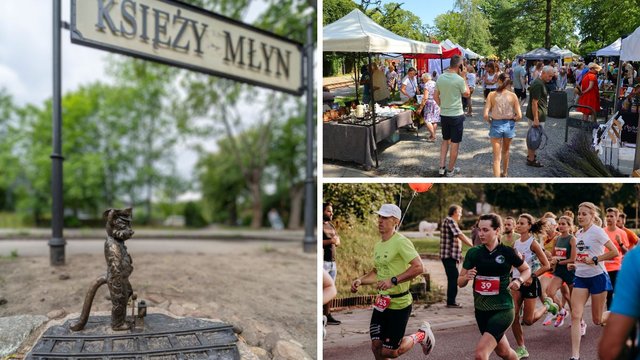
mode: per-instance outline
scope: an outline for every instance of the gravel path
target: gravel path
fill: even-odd
[[[442,139],[441,130],[437,129],[437,139],[435,143],[426,142],[428,131],[423,126],[419,131],[419,138],[414,133],[400,129],[400,141],[394,144],[380,143],[379,167],[368,170],[351,163],[328,163],[323,166],[325,177],[356,176],[391,177],[438,177],[440,147]],[[466,118],[463,137],[456,166],[461,168],[461,173],[456,177],[492,177],[492,152],[490,140],[488,135],[489,125],[481,119],[484,101],[481,91],[477,91],[472,95],[474,115]],[[557,166],[555,154],[564,144],[565,118],[547,118],[545,129],[549,138],[547,146],[538,152],[538,158],[545,167],[539,168],[526,166],[526,156],[527,152],[525,140],[528,127],[526,118],[516,124],[516,135],[511,144],[509,172],[510,177],[554,177],[553,169]],[[573,87],[567,89],[569,105],[573,103]],[[570,128],[568,141],[577,130]],[[344,171],[344,167],[357,169],[359,171]],[[522,110],[524,116],[526,104]],[[577,117],[582,114],[572,114]]]

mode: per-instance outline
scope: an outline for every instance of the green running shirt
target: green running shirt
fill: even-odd
[[[469,270],[475,267],[477,271],[476,279],[473,282],[474,305],[476,310],[487,311],[509,309],[514,307],[512,297],[508,285],[510,282],[510,274],[512,266],[517,267],[521,266],[524,262],[514,249],[499,243],[498,245],[491,253],[484,245],[480,245],[470,248],[467,252],[463,264],[463,268]],[[476,291],[478,278],[479,276],[499,278],[499,290],[498,294],[492,295],[482,295]]]
[[[381,241],[377,242],[374,248],[374,264],[376,271],[378,281],[392,278],[401,274],[410,267],[409,263],[419,255],[411,241],[404,236],[396,232],[393,236],[386,241]],[[412,303],[412,297],[410,293],[404,296],[396,298],[392,298],[388,308],[396,310],[405,308]],[[402,293],[409,290],[410,286],[410,281],[405,281],[385,291],[380,291],[379,294],[389,295]]]

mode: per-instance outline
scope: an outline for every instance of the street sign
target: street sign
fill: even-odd
[[[173,0],[71,0],[71,43],[79,44],[162,63],[299,95],[304,91],[302,80],[302,45],[293,41],[206,10]]]

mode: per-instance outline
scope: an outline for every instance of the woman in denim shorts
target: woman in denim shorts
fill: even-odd
[[[495,177],[508,177],[509,151],[511,141],[515,136],[515,122],[522,118],[522,114],[517,96],[511,90],[511,80],[502,72],[498,77],[498,88],[493,92],[489,93],[484,110],[484,120],[490,123],[490,128],[489,135],[491,139],[493,154],[493,172]]]

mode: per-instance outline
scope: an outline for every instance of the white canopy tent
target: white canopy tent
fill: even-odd
[[[455,48],[456,46],[456,44],[451,41],[452,40],[447,39],[443,41],[439,44],[446,50],[449,50]]]
[[[622,61],[640,61],[640,27],[638,27],[632,34],[625,38],[621,40],[620,58],[620,62],[622,65]],[[636,149],[633,170],[640,170],[640,130],[637,136],[636,145]]]
[[[474,52],[468,48],[466,48],[465,51],[466,55],[468,59],[478,59],[482,57],[482,56]]]
[[[323,51],[328,52],[396,53],[415,54],[441,54],[442,52],[439,45],[414,40],[402,37],[384,28],[372,20],[358,9],[354,9],[353,11],[335,22],[328,25],[323,28]]]
[[[620,56],[620,52],[622,43],[622,39],[618,37],[618,39],[609,45],[601,49],[596,51],[596,56],[608,57],[615,56]]]
[[[634,32],[627,37],[621,41],[621,47],[620,51],[621,61],[640,61],[640,26]]]

